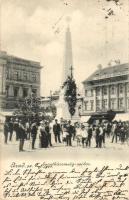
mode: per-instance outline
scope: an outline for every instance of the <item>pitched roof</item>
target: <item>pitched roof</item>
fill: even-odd
[[[98,69],[86,79],[82,82],[85,83],[89,81],[97,80],[106,77],[104,78],[109,78],[110,74],[112,76],[118,76],[118,75],[120,76],[121,74],[125,74],[129,73],[129,63],[124,63],[126,64],[121,64],[113,66],[107,67],[102,69]]]
[[[25,65],[29,65],[36,66],[36,67],[43,68],[40,66],[40,62],[35,61],[27,59],[26,59],[12,55],[6,53],[8,52],[2,51],[0,51],[0,58],[4,58],[5,59],[9,62],[14,63],[18,63],[19,64],[20,63]]]

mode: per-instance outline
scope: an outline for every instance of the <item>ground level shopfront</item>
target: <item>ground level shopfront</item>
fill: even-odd
[[[109,122],[114,121],[129,121],[129,113],[116,112],[112,111],[107,111],[109,112],[100,112],[100,113],[98,112],[86,115],[82,115],[81,118],[81,122],[85,122],[90,124],[94,123],[98,123],[104,121],[111,121]]]

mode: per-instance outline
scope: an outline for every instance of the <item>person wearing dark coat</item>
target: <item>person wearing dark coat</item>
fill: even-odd
[[[124,127],[121,127],[120,131],[121,137],[121,142],[123,145],[125,141],[126,131]]]
[[[96,144],[96,148],[100,147],[99,146],[99,137],[100,131],[99,126],[96,126],[95,129],[95,134]]]
[[[37,130],[37,124],[34,122],[31,126],[31,131],[32,145],[32,149],[35,149],[34,145],[35,147],[35,144],[37,133],[38,128]]]
[[[19,122],[18,130],[19,136],[19,153],[21,151],[25,151],[23,149],[24,143],[25,138],[26,140],[26,133],[25,128],[22,122],[20,120]]]
[[[92,132],[92,127],[90,126],[89,125],[88,132],[87,145],[88,146],[90,147],[91,145]]]
[[[52,146],[51,137],[50,129],[49,124],[48,122],[45,122],[45,128],[46,134],[47,132],[49,146]]]
[[[40,148],[47,148],[48,146],[48,136],[46,131],[45,130],[45,126],[43,122],[40,122],[39,130],[40,134],[39,136],[40,142]]]
[[[75,140],[76,135],[76,131],[75,124],[73,126],[73,140]]]
[[[111,131],[112,126],[111,123],[108,123],[106,129],[107,137],[110,137]]]
[[[9,129],[9,125],[7,121],[5,121],[4,126],[4,143],[7,144],[8,136]]]
[[[72,138],[73,130],[73,126],[71,125],[71,121],[69,119],[68,123],[67,128],[68,135],[67,133],[66,140],[67,146],[72,146]]]
[[[60,136],[61,130],[60,124],[59,124],[57,119],[56,118],[55,123],[53,126],[53,132],[55,137],[55,141],[57,144],[57,139],[60,144],[61,142]]]
[[[13,130],[13,123],[12,119],[10,119],[9,124],[9,131],[10,135],[9,138],[10,142],[12,140]]]
[[[103,147],[105,147],[105,142],[106,130],[106,126],[104,124],[103,129],[103,140],[102,138]]]

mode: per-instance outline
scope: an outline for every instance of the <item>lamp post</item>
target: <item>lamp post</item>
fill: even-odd
[[[50,90],[50,110],[52,106],[52,90]]]

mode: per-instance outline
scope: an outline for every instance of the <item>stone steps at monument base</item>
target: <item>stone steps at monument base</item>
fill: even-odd
[[[80,116],[76,114],[72,117],[71,121],[75,122],[79,122],[80,120]]]

